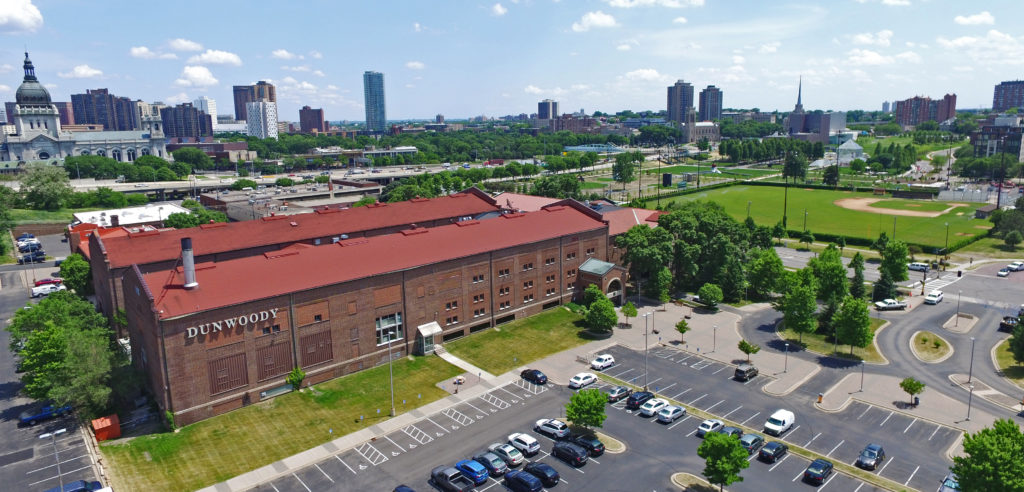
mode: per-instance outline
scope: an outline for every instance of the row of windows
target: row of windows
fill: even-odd
[[[457,299],[452,301],[446,303],[446,311],[449,311],[453,309],[457,309],[458,307],[458,303]]]
[[[481,294],[477,295],[473,295],[473,303],[477,303],[482,302],[485,300],[485,294]]]
[[[534,299],[534,294],[530,293],[532,294],[525,295],[523,298],[523,303],[525,304],[533,301]]]
[[[486,308],[482,308],[474,310],[474,318],[480,317],[486,315]]]
[[[479,283],[484,281],[485,279],[485,275],[481,274],[479,275],[474,275],[473,278],[473,283]]]
[[[458,316],[453,316],[451,317],[446,318],[445,325],[447,326],[459,323]]]
[[[531,279],[530,281],[524,282],[523,285],[523,289],[525,290],[530,289],[533,287],[534,283]]]
[[[533,269],[533,267],[534,267],[532,262],[528,263],[526,263],[522,265],[522,270],[524,271],[528,271]]]

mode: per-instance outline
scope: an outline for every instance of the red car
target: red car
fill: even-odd
[[[45,278],[36,281],[35,284],[36,287],[44,285],[53,284],[61,284],[64,280],[60,278]]]

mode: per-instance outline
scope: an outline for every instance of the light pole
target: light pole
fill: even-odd
[[[969,375],[968,384],[972,383],[973,367],[973,363],[975,343],[975,337],[971,337],[972,347],[970,362],[969,369]]]
[[[643,315],[645,322],[645,327],[644,338],[645,342],[644,359],[644,390],[648,390],[648,317],[653,313],[648,313]]]
[[[717,324],[713,326],[713,348],[712,352],[716,352],[717,340]]]
[[[958,327],[958,323],[960,315],[960,299],[962,292],[962,290],[958,290],[957,312],[955,323],[955,327]]]
[[[389,333],[387,337],[388,348],[389,364],[389,378],[390,382],[391,404],[391,415],[392,417],[396,416],[395,406],[394,401],[394,388],[393,375],[392,360],[393,358],[391,349],[391,345],[393,334]]]
[[[62,428],[50,433],[45,433],[39,436],[40,439],[45,439],[49,438],[53,446],[56,463],[58,478],[60,486],[60,490],[64,490],[62,476],[60,468],[60,463],[58,449],[56,445],[55,440],[56,436],[62,434],[66,432],[66,428]]]
[[[784,355],[784,373],[788,372],[788,351],[789,343],[787,342],[783,344],[785,348]]]
[[[807,228],[806,225],[808,213],[806,209],[805,209],[803,225],[803,229],[806,233]]]
[[[973,384],[969,386],[970,394],[969,392],[968,408],[967,415],[965,419],[967,421],[971,420],[970,419],[970,415],[972,403],[974,386]]]
[[[861,373],[860,388],[859,392],[863,392],[864,372],[865,363],[862,359],[860,364],[861,368]]]
[[[945,234],[945,245],[943,251],[943,255],[945,256],[948,252],[948,242],[949,224],[947,221],[945,224],[946,229]]]

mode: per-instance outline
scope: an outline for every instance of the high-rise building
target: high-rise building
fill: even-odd
[[[386,129],[386,110],[384,84],[384,74],[372,71],[365,71],[363,75],[364,89],[364,100],[367,129],[376,132],[384,132]]]
[[[212,130],[216,131],[217,127],[217,108],[216,101],[206,96],[201,96],[193,101],[194,106],[198,109],[211,117]]]
[[[1024,109],[1024,80],[1017,80],[1013,81],[1005,81],[995,86],[992,109],[996,112],[1002,112],[1012,108],[1017,108]]]
[[[946,94],[942,100],[933,100],[928,97],[915,96],[909,99],[895,102],[894,114],[896,123],[905,126],[915,126],[926,121],[943,122],[956,116],[956,94]]]
[[[321,133],[325,133],[328,129],[325,122],[324,111],[322,108],[318,109],[313,109],[309,106],[303,106],[300,110],[300,131],[303,133],[312,133],[315,131]]]
[[[546,99],[538,103],[537,119],[542,120],[554,119],[559,117],[558,102],[550,99]]]
[[[75,120],[74,115],[73,108],[70,102],[54,102],[53,104],[57,107],[60,117],[61,125],[71,125],[75,124]]]
[[[4,106],[6,117],[6,124],[14,124],[13,115],[15,110],[16,102],[5,102]]]
[[[277,107],[275,102],[258,101],[246,103],[246,112],[247,118],[246,123],[248,135],[263,139],[268,138],[278,139],[278,130]]]
[[[889,113],[891,110],[891,105],[889,101],[884,101],[882,105],[882,112],[885,113]]]
[[[164,128],[164,132],[167,137],[189,137],[196,138],[206,136],[212,136],[213,130],[211,117],[190,103],[185,103],[172,107],[165,107],[160,110],[160,115]]]
[[[85,94],[72,94],[71,98],[72,108],[76,123],[81,124],[103,124],[106,131],[128,131],[140,128],[140,120],[136,108],[135,102],[126,97],[113,96],[106,88],[92,90],[87,90]]]
[[[445,118],[443,114],[437,114],[435,117],[435,123],[439,124],[443,124],[445,122]]]
[[[255,85],[241,86],[233,86],[233,94],[236,120],[247,121],[247,103],[252,102],[271,102],[276,103],[276,87],[265,81],[258,81]]]
[[[680,79],[672,86],[668,86],[667,97],[667,104],[668,120],[683,123],[685,123],[686,109],[694,106],[693,90],[693,86]]]
[[[721,119],[722,115],[722,90],[712,85],[710,85],[699,93],[699,121],[712,121]]]

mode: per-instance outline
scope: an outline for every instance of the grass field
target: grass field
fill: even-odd
[[[387,419],[390,408],[388,366],[384,365],[320,384],[314,388],[288,394],[184,427],[178,432],[139,437],[122,444],[103,444],[99,448],[110,466],[115,490],[195,490],[227,479]],[[435,383],[457,376],[463,371],[435,356],[394,361],[395,400],[397,412],[404,412],[447,396]]]
[[[581,184],[581,189],[585,190],[598,189],[604,189],[611,185],[610,183],[594,182],[586,181]]]
[[[851,355],[850,346],[839,345],[837,351],[833,353],[834,341],[830,335],[818,333],[803,334],[801,343],[800,335],[788,329],[783,329],[779,333],[782,338],[794,345],[800,346],[802,344],[806,350],[820,354],[833,355],[849,359],[880,363],[886,361],[878,351],[874,343],[869,344],[867,348],[862,349],[854,347]],[[873,334],[886,321],[876,318],[870,318],[870,328]]]
[[[26,209],[12,209],[11,214],[15,224],[41,224],[70,223],[73,218],[73,213],[100,210],[104,208],[86,208],[84,209],[59,209],[54,211],[50,211]]]
[[[928,212],[938,212],[947,209],[950,205],[944,202],[902,199],[889,199],[873,203],[868,206],[873,208],[886,209],[906,210]]]
[[[966,263],[970,257],[983,257],[1013,259],[1024,258],[1024,247],[1018,245],[1015,249],[1005,245],[1004,241],[1000,238],[992,237],[986,237],[975,242],[955,252],[955,254],[962,262]]]
[[[949,343],[931,331],[922,331],[915,334],[913,341],[914,350],[918,357],[927,362],[934,361],[940,359],[950,352],[950,348]]]
[[[1024,387],[1024,365],[1019,364],[1014,361],[1012,353],[1009,348],[1008,340],[1005,340],[996,347],[996,355],[997,369],[1002,372],[1003,376],[1015,384]]]
[[[564,308],[557,308],[489,330],[444,344],[447,351],[493,374],[497,375],[547,356],[588,342],[584,335],[580,316]]]
[[[987,221],[973,218],[974,210],[984,204],[970,204],[934,218],[885,215],[883,208],[877,213],[862,212],[843,208],[833,204],[837,199],[858,197],[879,198],[871,193],[855,193],[847,191],[812,190],[791,186],[788,192],[788,229],[802,231],[806,213],[806,228],[813,233],[824,233],[871,239],[876,239],[881,231],[891,237],[936,248],[944,248],[946,237],[946,223],[949,223],[949,243],[970,235],[984,235],[991,224]],[[726,211],[738,220],[746,218],[748,201],[751,202],[750,215],[757,224],[771,226],[782,220],[785,191],[783,187],[737,185],[729,187],[662,200],[680,201],[709,200],[722,204]]]

